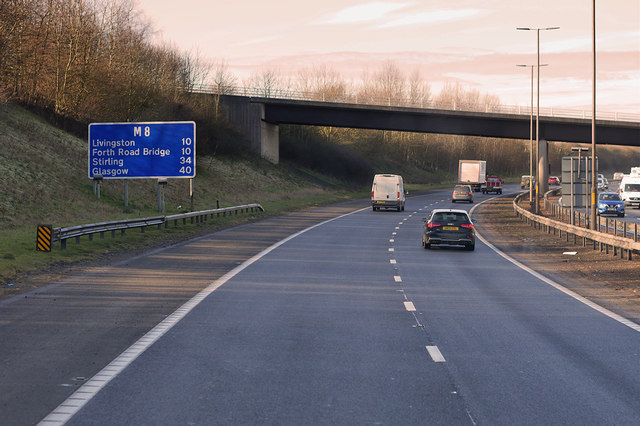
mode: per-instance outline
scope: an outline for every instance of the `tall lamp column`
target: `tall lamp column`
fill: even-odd
[[[529,174],[530,178],[529,183],[529,198],[530,206],[533,208],[534,203],[533,198],[533,184],[532,179],[534,174],[533,171],[533,126],[534,88],[534,75],[533,70],[536,65],[517,64],[516,67],[527,67],[531,68],[531,83],[530,122],[530,163]],[[543,64],[539,66],[546,66],[549,64]]]
[[[539,164],[539,117],[540,95],[540,30],[552,30],[559,29],[559,27],[532,28],[524,27],[518,27],[517,30],[536,31],[537,35],[537,94],[536,117],[536,159]],[[539,183],[541,172],[539,167],[536,174],[536,182],[535,213],[540,214],[539,196],[538,189],[540,186],[540,181]]]

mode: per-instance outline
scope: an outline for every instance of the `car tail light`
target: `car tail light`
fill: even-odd
[[[400,193],[398,190],[397,195],[397,199],[400,199]]]
[[[459,193],[456,191],[454,191],[453,194],[456,195]]]
[[[433,228],[441,226],[441,224],[437,223],[428,223],[427,226],[429,228]]]
[[[374,191],[372,191],[371,194],[371,199],[375,198],[374,197]]]
[[[468,192],[467,195],[472,195],[472,193],[470,192]]]
[[[460,226],[464,228],[473,229],[474,227],[474,225],[472,224],[461,224]]]

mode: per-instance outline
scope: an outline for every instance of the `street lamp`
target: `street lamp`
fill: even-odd
[[[532,180],[533,176],[533,92],[534,94],[533,85],[533,69],[536,65],[516,64],[517,67],[531,67],[531,95],[530,118],[530,154],[529,193],[529,198],[530,206],[533,207],[533,184]],[[543,64],[539,66],[546,66],[549,64]]]
[[[561,28],[559,27],[531,28],[525,27],[518,27],[517,30],[531,31],[535,30],[537,34],[537,94],[536,117],[536,159],[539,164],[539,127],[540,83],[540,30],[553,30]],[[540,169],[538,166],[536,174],[536,200],[535,213],[539,214],[540,211],[539,206],[539,197],[538,190],[540,183]]]
[[[591,198],[592,202],[590,218],[591,218],[591,230],[596,230],[598,229],[596,221],[597,213],[597,208],[596,204],[597,192],[596,165],[596,9],[595,0],[592,0],[592,58],[593,66],[592,89],[592,123],[591,127],[592,133],[591,149],[592,157],[591,193]]]

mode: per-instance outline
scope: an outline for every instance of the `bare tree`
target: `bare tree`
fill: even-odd
[[[237,80],[235,76],[229,71],[226,61],[223,60],[215,62],[214,67],[212,81],[214,88],[214,115],[216,120],[219,120],[220,108],[220,96],[233,93]]]
[[[396,100],[404,98],[404,87],[405,83],[403,75],[397,65],[390,61],[386,61],[382,66],[380,70],[374,76],[375,80],[376,96],[383,100],[387,100],[388,104],[392,104]]]
[[[277,90],[282,87],[282,80],[278,71],[271,68],[264,68],[258,72],[251,75],[248,82],[251,88],[257,89],[259,95],[266,97],[272,97],[276,95]]]
[[[410,75],[408,84],[409,98],[410,103],[415,106],[422,107],[428,104],[430,100],[431,96],[431,90],[430,85],[422,80],[419,69],[416,68]]]

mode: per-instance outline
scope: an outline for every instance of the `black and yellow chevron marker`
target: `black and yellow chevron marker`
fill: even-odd
[[[50,252],[52,243],[52,225],[37,225],[37,251],[41,251]]]

